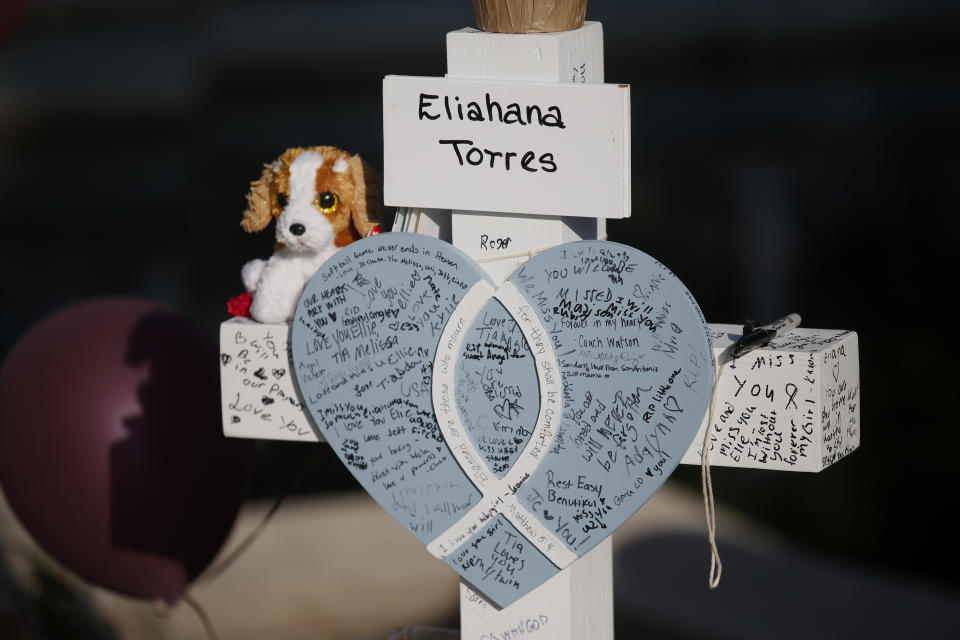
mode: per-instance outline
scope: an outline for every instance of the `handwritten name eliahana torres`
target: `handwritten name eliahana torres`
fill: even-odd
[[[418,119],[432,121],[444,118],[449,121],[456,121],[497,125],[535,126],[560,129],[566,128],[559,106],[553,105],[521,104],[517,102],[503,103],[487,92],[481,100],[463,100],[458,96],[431,94],[419,92]],[[556,173],[558,166],[553,152],[542,150],[524,150],[490,149],[473,139],[461,138],[457,139],[437,139],[438,144],[452,149],[451,160],[455,158],[459,165],[478,167],[484,165],[492,169],[501,169],[507,171],[521,170],[532,173]]]

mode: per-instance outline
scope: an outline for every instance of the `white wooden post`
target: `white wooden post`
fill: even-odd
[[[447,33],[447,77],[458,78],[583,83],[602,83],[604,78],[602,24],[588,21],[576,31],[542,34],[509,34],[487,33],[471,27]],[[454,210],[452,214],[452,243],[480,262],[495,281],[503,282],[516,265],[526,260],[529,253],[567,242],[582,239],[604,239],[606,235],[606,222],[604,218],[584,218],[541,216]]]
[[[603,640],[613,639],[612,540],[608,538],[590,552],[535,590],[503,609],[497,609],[461,580],[461,637],[466,640],[494,637],[538,637],[560,640],[594,639]],[[603,82],[603,44],[601,23],[587,22],[577,31],[523,35],[488,33],[469,28],[447,33],[447,76],[453,78],[588,83]],[[454,210],[452,214],[452,243],[478,261],[496,282],[502,283],[514,268],[534,253],[562,243],[582,239],[595,239],[606,233],[603,218],[575,218]]]

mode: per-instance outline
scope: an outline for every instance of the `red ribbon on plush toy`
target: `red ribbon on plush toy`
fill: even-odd
[[[227,308],[229,315],[237,317],[250,317],[250,307],[252,303],[252,293],[245,293],[229,299],[227,302]]]

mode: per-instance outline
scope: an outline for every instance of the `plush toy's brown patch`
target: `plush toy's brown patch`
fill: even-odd
[[[315,192],[318,198],[324,193],[329,192],[334,194],[339,199],[335,210],[324,214],[333,226],[335,233],[339,234],[350,227],[351,223],[350,211],[356,207],[355,198],[356,180],[363,177],[357,176],[350,168],[350,155],[331,147],[325,147],[322,153],[324,160],[322,166],[317,170],[315,178]],[[341,159],[347,164],[348,170],[339,173],[333,171],[334,166]]]
[[[336,234],[334,243],[336,247],[342,247],[356,240],[360,239],[358,232],[351,226],[344,229]]]
[[[324,160],[315,177],[316,197],[327,191],[336,194],[339,201],[336,210],[324,214],[332,224],[336,233],[335,245],[340,247],[369,234],[374,225],[378,224],[382,214],[382,180],[378,173],[372,169],[357,155],[352,156],[334,147],[319,146],[314,147],[286,149],[274,163],[265,165],[261,177],[251,184],[251,189],[247,196],[247,207],[241,225],[246,232],[260,231],[267,227],[273,218],[279,217],[283,209],[279,197],[289,195],[290,165],[303,151],[314,151],[322,154]],[[347,162],[348,170],[341,173],[334,172],[333,167],[340,158]]]
[[[247,209],[241,222],[242,228],[249,233],[260,231],[265,228],[278,213],[274,213],[274,209],[277,208],[274,175],[271,164],[266,164],[263,169],[261,177],[252,183],[250,191],[247,195]]]
[[[382,195],[382,180],[379,174],[374,170],[359,156],[355,155],[349,161],[351,165],[351,172],[355,177],[356,190],[354,200],[356,205],[351,212],[352,222],[361,237],[366,237],[370,232],[382,219],[383,200]]]

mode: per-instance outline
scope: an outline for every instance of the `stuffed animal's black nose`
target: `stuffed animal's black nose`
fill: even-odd
[[[294,236],[299,236],[305,233],[306,229],[304,225],[299,223],[295,223],[289,226],[289,230]]]

